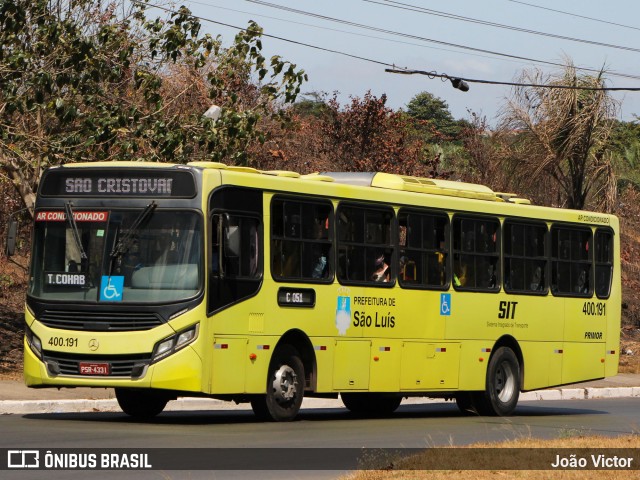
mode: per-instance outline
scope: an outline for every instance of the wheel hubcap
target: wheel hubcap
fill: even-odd
[[[273,386],[276,401],[279,403],[284,403],[293,400],[297,392],[297,384],[298,386],[297,376],[294,370],[289,365],[283,365],[275,372]]]
[[[513,396],[515,388],[515,377],[511,365],[507,362],[502,362],[497,368],[495,376],[495,383],[496,393],[499,400],[506,403],[506,402],[510,401]]]

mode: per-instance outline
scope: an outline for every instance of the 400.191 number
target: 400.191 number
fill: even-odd
[[[584,315],[591,316],[602,316],[606,315],[606,303],[602,302],[585,302],[582,310]]]
[[[78,347],[78,339],[73,337],[50,337],[48,344],[52,346],[59,347]]]

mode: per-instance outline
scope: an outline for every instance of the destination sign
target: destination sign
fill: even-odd
[[[278,293],[278,303],[280,306],[299,307],[313,307],[315,304],[315,290],[311,289],[283,288],[279,288]]]
[[[89,287],[89,279],[87,275],[83,273],[55,272],[45,272],[45,284],[48,286],[61,286],[84,287]]]
[[[191,198],[196,195],[196,186],[193,174],[189,171],[145,169],[110,169],[96,170],[63,169],[48,171],[41,184],[41,196],[83,197],[156,197]]]

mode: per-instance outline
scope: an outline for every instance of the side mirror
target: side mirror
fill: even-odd
[[[18,227],[18,221],[11,219],[8,224],[6,244],[5,251],[8,257],[14,255],[16,243]]]

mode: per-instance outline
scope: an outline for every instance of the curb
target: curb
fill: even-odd
[[[600,399],[605,398],[617,398],[640,397],[640,387],[606,387],[596,388],[591,387],[587,388],[551,389],[528,392],[521,394],[519,400],[522,401],[562,400]]]
[[[0,401],[0,415],[14,414],[18,415],[31,414],[108,412],[122,412],[116,399],[102,399],[96,400],[86,399],[70,400],[8,400]],[[604,388],[581,388],[540,390],[520,394],[520,401],[539,401],[597,399],[640,397],[640,387],[608,387]],[[242,410],[251,411],[248,405],[212,399],[190,398],[181,398],[174,401],[169,402],[164,411],[199,411],[206,410],[235,411]],[[302,408],[344,408],[340,399],[324,399],[306,398],[303,403]],[[421,397],[412,397],[404,400],[401,405],[414,405],[446,402],[442,399],[432,399]]]

